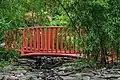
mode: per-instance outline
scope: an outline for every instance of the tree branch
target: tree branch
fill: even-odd
[[[69,13],[64,6],[60,1],[61,0],[57,0],[66,13],[70,20],[72,24],[73,29],[75,26],[75,30],[76,30],[79,35],[80,33],[80,32],[77,27],[76,27],[74,22],[68,13]]]

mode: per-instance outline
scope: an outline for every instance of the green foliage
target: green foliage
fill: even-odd
[[[0,71],[1,69],[2,68],[5,66],[9,65],[9,62],[7,61],[4,60],[0,61]]]
[[[68,21],[67,18],[69,18],[65,15],[55,15],[57,16],[53,17],[53,20],[47,25],[56,26],[63,26],[68,24],[67,21]]]
[[[0,18],[4,18],[5,22],[8,22],[6,23],[10,22],[10,25],[8,25],[12,28],[13,27],[19,27],[23,25],[24,24],[24,20],[22,19],[24,19],[24,15],[25,9],[26,8],[22,7],[22,4],[21,6],[19,0],[3,0],[1,4],[0,5],[0,10],[1,14],[0,12]]]
[[[73,1],[67,2],[70,4],[69,7],[69,12],[71,15],[72,20],[74,25],[74,28],[77,24],[77,28],[75,28],[77,30],[82,29],[80,28],[85,29],[85,34],[84,38],[85,42],[85,51],[90,52],[94,55],[103,55],[102,57],[102,61],[104,62],[107,51],[111,50],[112,48],[116,49],[117,53],[120,53],[118,52],[119,48],[119,44],[120,40],[119,36],[120,32],[120,22],[119,24],[120,18],[119,12],[120,14],[120,1],[118,0],[112,0],[114,1],[108,0],[85,0],[87,1],[81,0],[75,0]]]
[[[0,48],[0,61],[4,59],[5,57],[5,52],[6,54],[5,48]]]
[[[20,55],[18,51],[12,50],[10,50],[6,51],[4,47],[3,49],[1,46],[0,51],[0,61],[3,60],[9,61],[10,59],[10,61],[13,60],[17,59]]]
[[[19,52],[14,50],[10,50],[6,51],[5,48],[0,47],[0,67],[3,67],[10,64],[14,63],[14,61],[17,61],[15,60],[19,58],[17,57],[21,57],[20,56]]]
[[[101,61],[102,60],[104,64],[104,62],[107,55],[107,51],[108,51],[114,48],[117,53],[117,55],[120,51],[120,36],[119,38],[120,32],[120,0],[42,0],[44,1],[38,0],[2,0],[2,2],[0,4],[0,43],[4,42],[3,41],[4,35],[7,31],[13,32],[14,31],[13,28],[25,27],[30,26],[35,26],[42,25],[42,26],[46,25],[55,26],[57,25],[68,26],[73,29],[71,31],[77,32],[77,37],[75,41],[73,37],[72,39],[72,43],[74,43],[74,41],[79,42],[80,39],[81,43],[77,45],[78,49],[82,48],[83,46],[84,50],[84,54],[88,55],[89,54],[91,53],[93,56],[93,58],[89,60],[94,62],[94,60],[97,60],[98,56],[101,55],[102,55]],[[85,31],[85,35],[83,37],[79,31],[81,29],[82,29]],[[7,57],[11,57],[11,55],[16,55],[10,51],[10,53]],[[87,59],[86,57],[83,58]]]
[[[79,58],[74,61],[75,64],[76,62],[75,67],[79,68],[78,67],[80,68],[78,69],[88,68],[92,68],[98,66],[100,66],[100,63],[97,61],[96,61],[92,58],[89,60],[84,57],[84,58],[79,59]]]
[[[51,22],[50,18],[55,17],[55,20],[58,20],[59,18],[60,17],[54,16],[53,15],[53,14],[55,10],[54,5],[55,7],[56,1],[52,0],[42,0],[44,1],[36,0],[2,0],[0,4],[0,44],[3,43],[4,43],[6,33],[8,32],[12,33],[12,36],[16,33],[18,33],[17,29],[21,27],[36,26],[45,25],[49,23],[51,23]],[[10,48],[10,50],[6,51],[1,49],[0,52],[1,56],[0,54],[0,60],[2,61],[6,60],[12,62],[18,57],[18,52],[14,51],[14,49]],[[10,38],[9,41],[13,41],[13,40],[10,35],[6,38],[8,39],[9,36]],[[16,37],[18,37],[17,40],[19,40],[19,36]],[[62,20],[62,17],[60,16],[61,18],[60,19]],[[56,25],[57,25],[57,23],[53,24]],[[64,22],[61,22],[61,23],[62,24]]]
[[[11,63],[15,62],[13,61],[16,60],[20,55],[18,51],[13,50],[9,50],[7,53],[6,57]]]

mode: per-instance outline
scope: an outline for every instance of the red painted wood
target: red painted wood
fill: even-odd
[[[21,42],[18,42],[18,50],[21,50],[21,44],[20,46]]]
[[[74,31],[74,52],[75,54],[76,44],[76,35]]]
[[[22,39],[18,42],[18,46],[19,46],[18,51],[22,52],[21,53],[21,56],[59,56],[66,57],[64,56],[71,57],[83,57],[83,54],[80,54],[81,50],[78,48],[77,48],[76,44],[80,46],[80,41],[77,41],[78,39],[76,37],[76,32],[70,33],[69,35],[68,29],[64,28],[64,30],[62,26],[61,27],[51,26],[53,27],[46,27],[40,26],[42,27],[28,27],[28,29],[20,28],[22,29],[20,29],[22,33]],[[15,47],[17,42],[13,43],[10,41],[9,42],[9,38],[13,37],[14,39],[15,40],[17,36],[16,35],[12,35],[12,34],[8,32],[7,34],[6,32],[5,38],[8,40],[4,41],[6,42],[4,43],[8,45],[5,45],[6,49],[10,48],[13,44],[13,47],[15,44]],[[107,61],[112,61],[116,59],[117,57],[115,51],[111,51],[112,56],[108,57],[109,58],[105,60]],[[70,42],[73,40],[71,38],[74,34],[74,41],[75,39],[74,43]],[[29,35],[31,36],[28,38],[28,33],[30,30],[30,33]],[[45,29],[47,28],[47,32]],[[22,45],[21,47],[20,45],[21,43]],[[28,32],[27,30],[28,30],[29,30]],[[75,42],[76,40],[77,42]],[[62,31],[63,30],[65,31]]]
[[[5,33],[4,37],[5,43],[5,47],[7,50],[7,44],[8,40],[7,39],[8,33]]]
[[[33,42],[33,29],[30,28],[29,31],[30,29],[30,51],[32,51],[33,45],[32,46]]]
[[[64,48],[66,49],[64,49],[65,51],[66,54],[67,44],[67,40],[66,42],[67,38],[66,40],[67,35],[66,31],[67,33],[67,29],[66,28],[64,29],[65,35],[64,34],[65,42],[64,41],[65,46]]]
[[[47,28],[44,28],[44,37],[45,39],[44,40],[45,44],[44,49],[46,52],[47,48]]]
[[[48,29],[50,28],[47,28],[46,33],[46,45],[47,49],[46,47],[48,53],[48,49],[49,41],[48,35],[49,33]]]
[[[23,36],[22,29],[20,29],[20,33],[19,32],[18,35],[20,37],[20,41],[18,41],[18,49],[21,50],[22,48],[22,44]],[[20,34],[21,33],[22,33],[22,36],[20,36]]]
[[[42,40],[41,36],[42,32],[40,27],[40,42],[39,40],[40,44],[40,49],[38,50],[41,50],[41,43],[42,45],[41,40],[42,42],[41,38]]]
[[[51,44],[50,39],[51,41],[51,36],[50,38],[51,34],[50,33],[51,29],[49,27],[48,32],[48,50],[51,50],[50,46]]]
[[[62,28],[60,28],[60,52],[62,49],[63,44],[62,41]]]
[[[25,43],[26,51],[28,50],[28,33],[26,28],[25,33],[25,37],[24,35],[25,39]]]
[[[37,31],[37,49],[39,52],[40,48],[40,28],[38,28]]]
[[[71,36],[69,32],[69,45],[68,46],[70,54],[71,52]]]
[[[56,51],[54,51],[52,52],[47,53],[49,52],[35,52],[27,54],[23,54],[20,56],[57,56],[61,57],[59,56],[64,57],[84,57],[82,56],[84,55],[80,56],[80,54],[73,54],[71,53],[70,55],[69,51],[66,51],[67,53],[68,54],[64,53],[64,50],[62,54],[61,52],[63,51],[60,52],[59,50],[56,54]]]
[[[31,29],[42,28],[40,29],[45,28],[49,28],[47,27],[52,28],[65,28],[62,26],[37,26],[35,27],[28,27],[28,29],[31,28]],[[24,28],[19,28],[22,29],[26,29]]]
[[[11,43],[11,34],[12,33],[8,32],[8,38],[7,45],[8,43],[7,49],[9,49],[11,45],[12,41]]]
[[[13,47],[16,48],[16,34],[14,34],[13,39],[14,39],[13,43]]]
[[[7,32],[5,36],[5,47],[7,51],[9,47],[9,32]]]
[[[50,52],[53,52],[54,48],[54,28],[51,28],[51,45],[52,51]]]
[[[39,52],[42,53],[40,52],[46,53],[41,50],[39,51],[33,51],[27,50],[29,51],[24,50],[25,53],[30,54],[28,52],[34,53],[35,52]],[[64,52],[64,50],[58,50],[57,52],[62,54],[63,53],[67,54],[68,52],[69,54],[69,50],[66,50],[67,53]],[[51,53],[52,53],[49,49],[48,54]],[[53,53],[56,53],[56,50],[53,50]],[[71,50],[71,53],[74,53],[74,50]],[[77,51],[77,49],[75,54],[77,54],[79,51]],[[27,48],[30,49],[30,47]],[[33,49],[34,49],[34,48],[33,47]],[[47,51],[46,52],[47,54]]]
[[[50,28],[47,28],[47,51],[51,50],[50,49]]]
[[[38,50],[37,49],[37,31],[35,27],[34,30],[34,41],[33,39],[34,43],[34,51]]]
[[[22,44],[21,48],[20,52],[21,50],[21,55],[25,54],[24,53],[24,47],[25,45],[24,40],[25,42],[24,38],[25,32],[24,34],[25,29],[21,29],[22,35],[22,40],[21,38],[22,42],[21,44]]]
[[[22,29],[22,34],[23,32],[22,39],[22,50],[24,50],[25,44],[25,29]]]
[[[22,37],[21,41],[22,39],[22,47],[18,49],[21,53],[21,56],[40,56],[44,55],[49,56],[69,56],[73,57],[74,56],[78,57],[79,56],[75,56],[79,54],[75,54],[75,52],[78,53],[78,51],[76,51],[76,47],[75,46],[73,50],[72,47],[73,49],[72,45],[73,46],[71,43],[71,38],[67,38],[68,36],[70,37],[70,35],[68,33],[66,27],[63,32],[63,27],[55,27],[51,26],[53,27],[30,27],[27,29],[22,28],[20,29],[22,32],[23,33]],[[30,32],[30,34],[27,33]]]
[[[58,28],[56,28],[56,53],[58,49]]]
[[[24,51],[21,50],[20,53],[21,51],[21,56],[24,55]]]
[[[42,35],[41,44],[41,48],[44,52],[45,44],[45,39],[44,28],[42,28]]]

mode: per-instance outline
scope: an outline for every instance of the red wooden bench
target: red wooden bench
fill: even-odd
[[[20,28],[21,35],[21,39],[20,39],[16,42],[16,36],[19,36],[15,34],[14,36],[14,40],[11,46],[15,47],[18,46],[17,48],[17,51],[18,49],[21,53],[21,56],[61,56],[66,57],[64,56],[73,57],[79,57],[83,55],[80,55],[81,50],[77,48],[79,43],[79,42],[74,41],[77,39],[77,36],[75,32],[72,32],[71,34],[70,30],[62,26],[52,26],[46,27],[41,26],[37,27],[32,27],[24,28]],[[18,43],[18,45],[16,44],[16,43]],[[8,44],[7,42],[6,44]]]
[[[7,44],[6,47],[7,48],[11,47],[16,48],[19,52],[20,50],[21,56],[54,56],[71,57],[83,57],[83,54],[81,54],[82,50],[83,49],[79,49],[80,43],[79,45],[80,41],[78,38],[77,40],[78,36],[76,33],[76,32],[71,31],[71,30],[66,28],[62,26],[48,26],[46,27],[42,26],[38,26],[40,27],[35,27],[21,28],[18,30],[20,31],[13,35],[14,39],[12,42],[7,39],[6,38],[6,43],[4,44]],[[116,55],[114,51],[111,51],[112,56],[110,57],[108,57],[107,62],[113,60],[117,59],[116,58]],[[17,43],[16,37],[19,36],[20,38]],[[11,36],[11,35],[9,32],[7,35],[7,38]],[[21,36],[20,34],[16,34],[19,33],[21,33]]]

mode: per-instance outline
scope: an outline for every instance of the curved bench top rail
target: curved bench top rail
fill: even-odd
[[[29,29],[42,28],[67,28],[63,26],[34,26],[36,27],[32,27],[20,28],[18,29]]]
[[[17,41],[16,43],[16,33],[14,37],[14,42],[12,43],[14,46],[18,46],[18,51],[22,52],[21,53],[21,56],[29,56],[27,55],[31,56],[36,55],[42,56],[40,55],[48,55],[46,56],[50,55],[65,56],[67,56],[65,55],[73,57],[74,56],[78,57],[79,56],[75,54],[79,54],[81,51],[82,50],[78,48],[80,42],[77,37],[76,32],[73,32],[66,27],[62,26],[37,26],[35,27],[30,27],[24,28],[20,28],[20,32],[22,33],[21,38],[18,43]],[[36,53],[38,54],[35,54]]]
[[[24,28],[20,28],[20,33],[23,33],[20,36],[21,37],[18,42],[16,38],[17,36],[18,38],[19,34],[18,30],[17,33],[12,34],[9,32],[5,34],[5,48],[8,49],[12,47],[14,47],[19,46],[16,48],[15,49],[19,51],[20,51],[22,57],[23,56],[51,56],[68,57],[83,57],[82,50],[84,50],[83,48],[81,49],[77,47],[81,46],[80,41],[81,40],[77,38],[79,37],[76,32],[73,31],[69,28],[62,26],[37,26],[35,27],[30,27]],[[107,57],[109,58],[105,61],[109,62],[107,61],[112,61],[116,59],[116,54],[112,54],[112,57]],[[9,40],[9,38],[10,38],[13,37],[12,41]],[[82,34],[83,37],[84,35],[84,31],[80,34]],[[17,29],[12,29],[15,30]]]

